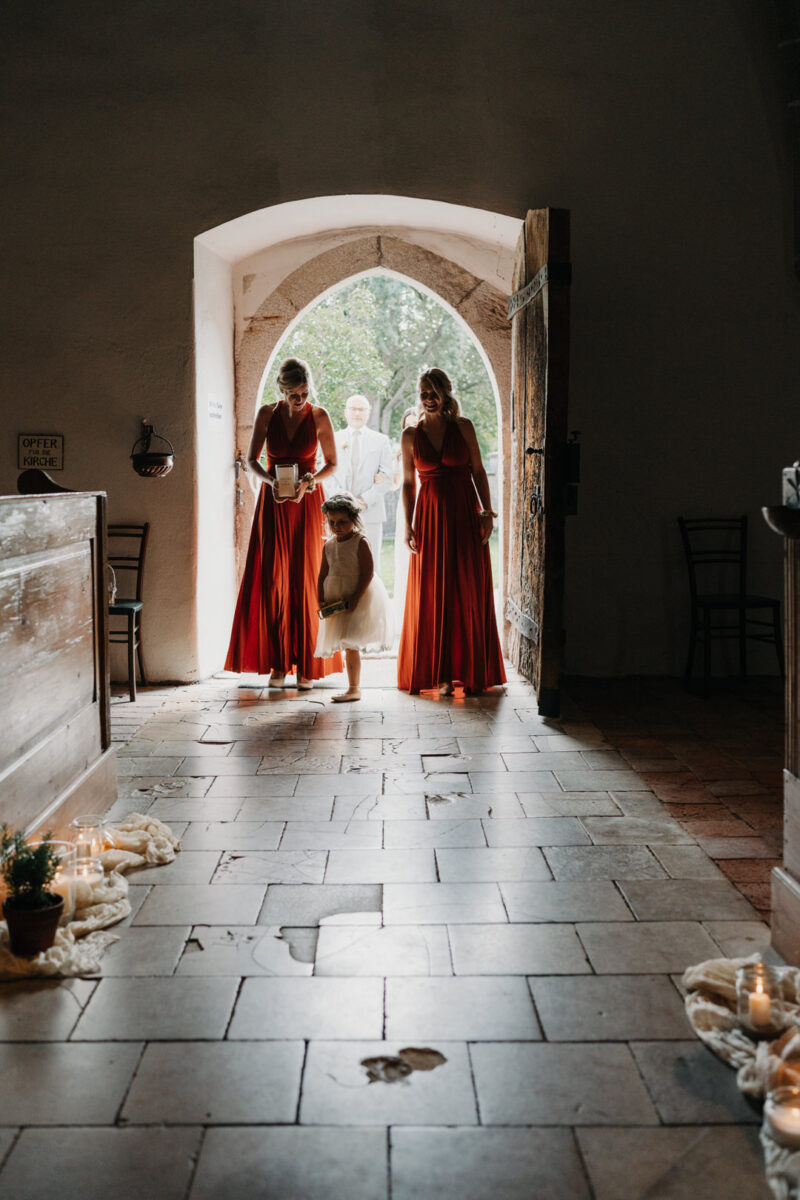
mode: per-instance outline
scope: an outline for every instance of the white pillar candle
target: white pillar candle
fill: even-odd
[[[76,859],[74,843],[64,841],[53,841],[49,843],[59,860],[55,875],[48,886],[47,891],[64,897],[64,907],[60,922],[63,926],[73,919],[76,899],[76,885],[74,872]],[[40,846],[42,842],[31,842],[30,846],[34,848]]]
[[[748,1011],[751,1024],[754,1028],[766,1028],[772,1024],[770,995],[764,990],[762,979],[757,979],[756,984],[756,990],[750,993],[748,1000]]]
[[[74,913],[75,903],[75,888],[74,867],[70,866],[66,868],[59,867],[48,889],[52,893],[62,896],[64,900],[64,919],[69,921]]]

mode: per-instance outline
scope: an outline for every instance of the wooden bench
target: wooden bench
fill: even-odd
[[[105,813],[116,797],[115,752],[111,749],[105,560],[106,498],[103,492],[72,493],[0,497],[0,821],[34,834],[50,828],[65,836],[70,819],[81,812]]]

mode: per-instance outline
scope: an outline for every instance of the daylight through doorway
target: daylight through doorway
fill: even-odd
[[[499,512],[503,473],[499,455],[500,433],[497,387],[481,346],[461,318],[432,291],[380,268],[343,281],[321,295],[295,318],[270,356],[259,385],[256,408],[275,399],[274,377],[281,360],[298,356],[310,363],[320,402],[330,414],[335,430],[346,428],[345,403],[351,395],[365,395],[371,406],[369,427],[389,437],[392,447],[392,480],[384,499],[386,512],[381,555],[376,567],[390,594],[402,601],[400,577],[406,568],[400,482],[399,435],[404,414],[416,407],[417,378],[423,369],[438,365],[450,376],[463,413],[474,423],[492,493],[492,507]],[[502,564],[500,549],[502,528],[499,522],[491,543],[493,576],[499,599]],[[402,603],[394,609],[400,619]]]

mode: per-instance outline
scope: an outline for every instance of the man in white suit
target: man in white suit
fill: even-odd
[[[367,427],[371,409],[370,401],[364,395],[352,395],[346,402],[345,411],[348,427],[335,433],[337,460],[336,471],[323,482],[328,497],[338,492],[350,492],[361,509],[366,534],[372,550],[375,572],[380,575],[382,531],[385,514],[384,496],[392,486],[393,458],[391,442],[386,435]]]

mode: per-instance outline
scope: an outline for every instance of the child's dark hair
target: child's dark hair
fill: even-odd
[[[326,500],[321,507],[321,511],[327,516],[335,512],[342,512],[351,520],[358,531],[363,531],[363,523],[360,509],[355,500],[349,493],[339,493]]]

